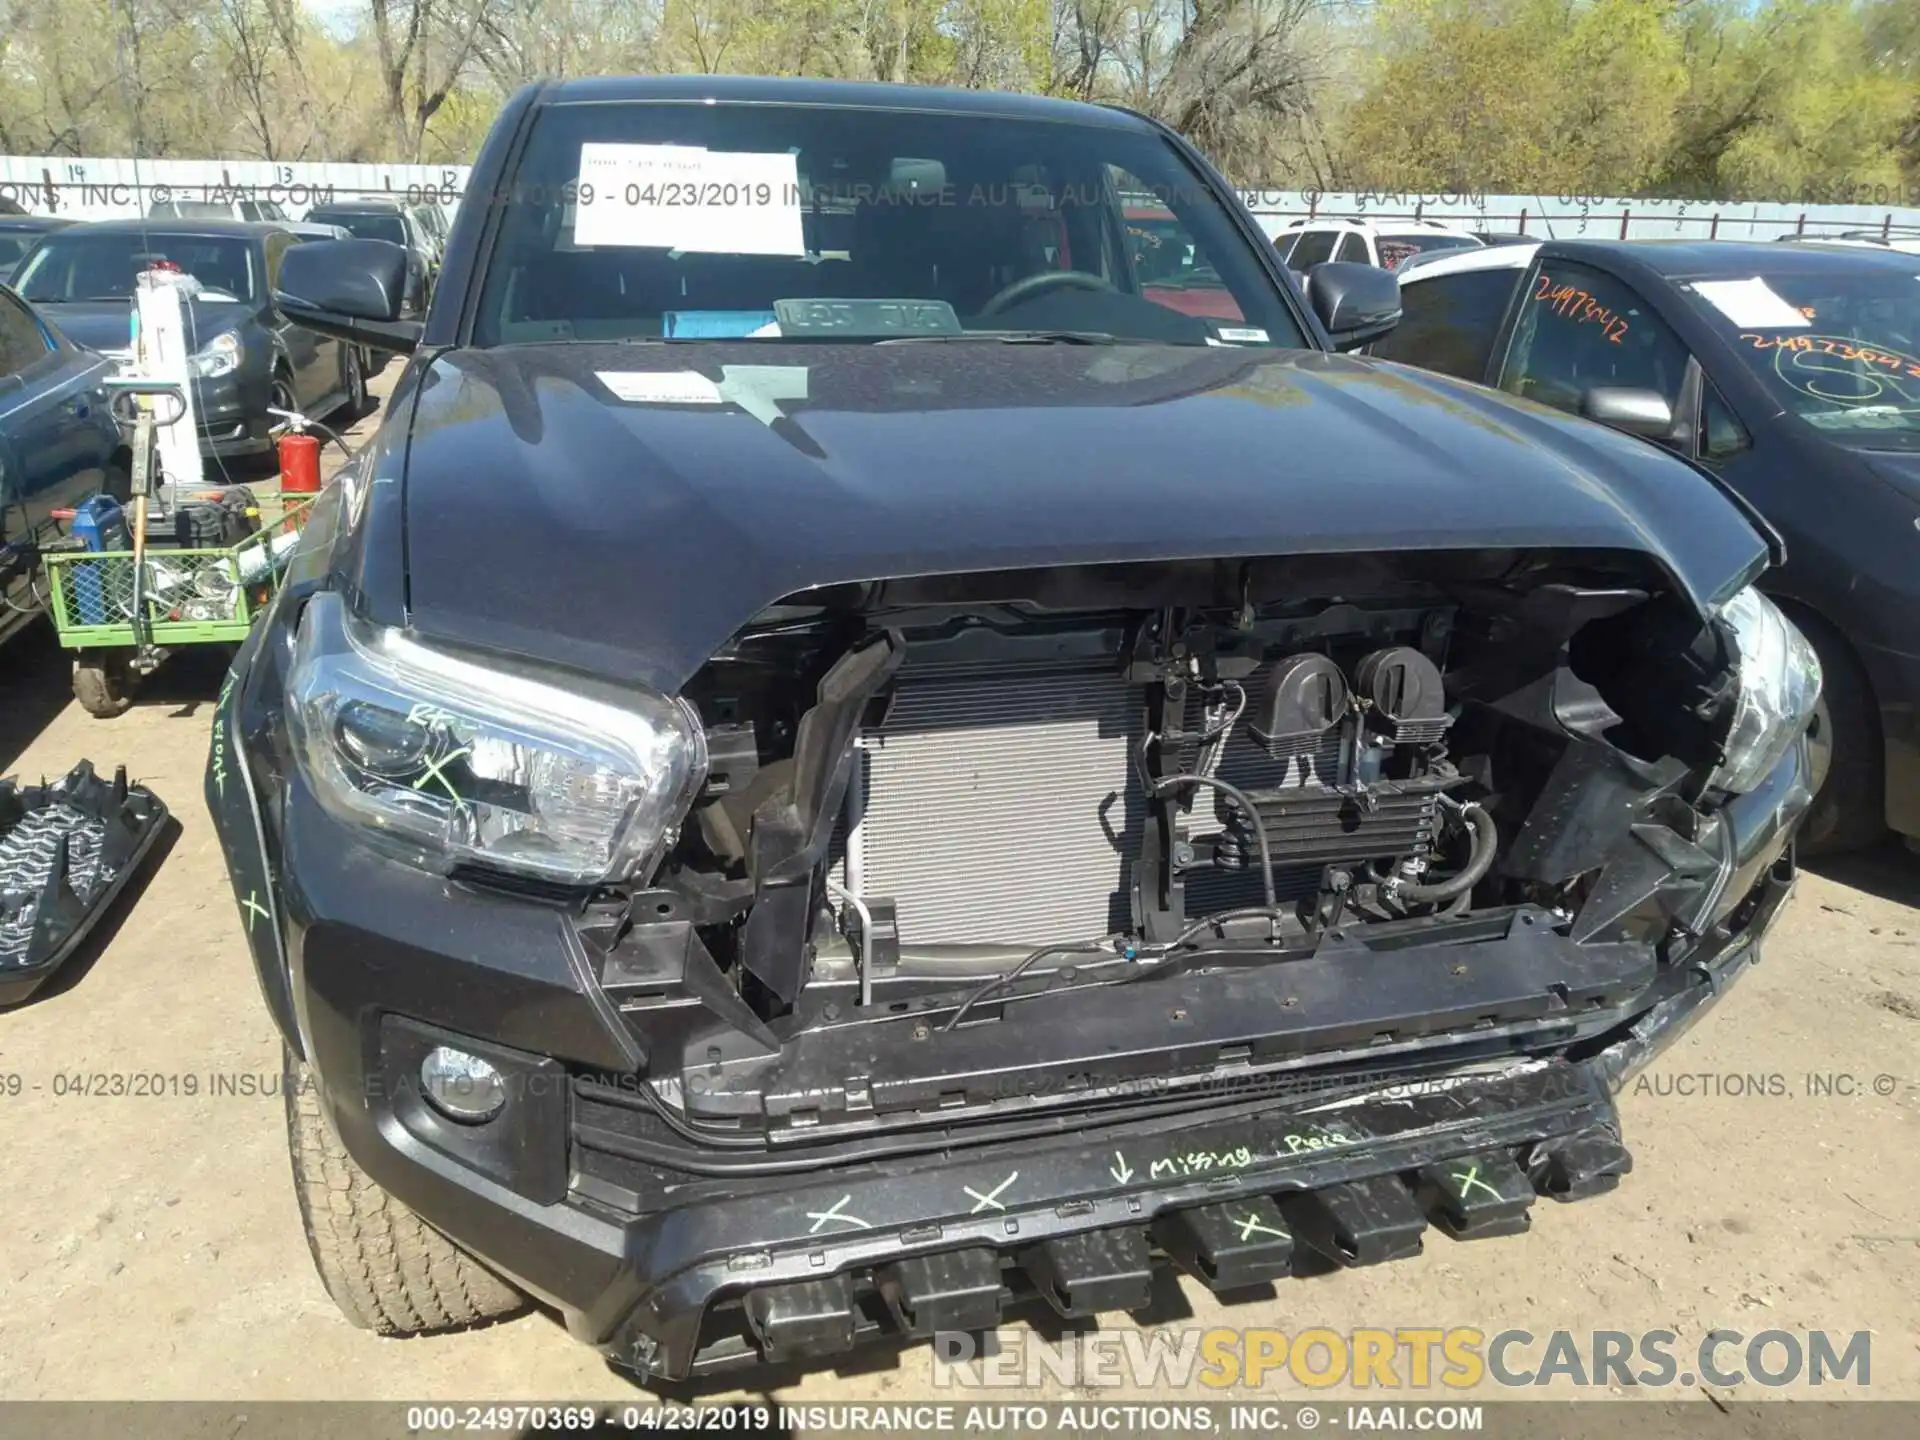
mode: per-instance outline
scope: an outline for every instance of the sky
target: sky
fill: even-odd
[[[349,30],[360,8],[358,0],[301,0],[301,4],[321,25],[331,35],[340,38]]]

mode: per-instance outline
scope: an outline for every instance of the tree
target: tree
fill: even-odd
[[[417,163],[421,158],[428,125],[444,105],[472,61],[496,0],[368,0],[388,123],[391,128],[395,156],[403,163]]]

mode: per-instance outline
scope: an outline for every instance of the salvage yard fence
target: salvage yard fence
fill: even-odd
[[[1847,202],[1792,200],[1763,202],[1697,199],[1548,195],[1423,195],[1270,190],[1243,190],[1242,196],[1270,235],[1304,219],[1355,219],[1382,223],[1435,220],[1478,231],[1522,233],[1541,238],[1743,240],[1771,241],[1793,235],[1830,236],[1860,233],[1887,239],[1920,239],[1920,194],[1896,187],[1858,187]]]
[[[1920,238],[1920,194],[1907,187],[1865,185],[1793,199],[1766,202],[1569,195],[1411,194],[1270,189],[1242,190],[1242,196],[1270,235],[1296,221],[1319,218],[1377,221],[1438,220],[1478,230],[1518,232],[1546,238],[1664,238],[1774,240],[1791,234],[1830,235],[1863,232],[1890,238]],[[316,204],[381,196],[458,208],[471,167],[341,163],[0,156],[0,198],[33,213],[86,219],[142,216],[157,202],[269,201],[296,221]]]

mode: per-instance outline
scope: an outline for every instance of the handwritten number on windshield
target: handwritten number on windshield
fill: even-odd
[[[1804,334],[1767,335],[1743,331],[1739,337],[1757,351],[1773,351],[1775,372],[1786,385],[1812,398],[1847,408],[1887,403],[1891,398],[1911,403],[1920,402],[1920,388],[1908,382],[1920,379],[1920,359],[1904,353],[1860,344],[1842,337]],[[1838,383],[1846,387],[1844,394],[1833,387]]]

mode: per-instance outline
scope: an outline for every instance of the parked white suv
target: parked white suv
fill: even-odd
[[[1393,271],[1412,257],[1442,250],[1480,248],[1484,243],[1467,230],[1432,220],[1391,220],[1373,221],[1318,218],[1296,221],[1275,236],[1274,242],[1288,268],[1303,274],[1327,260],[1367,264]]]

